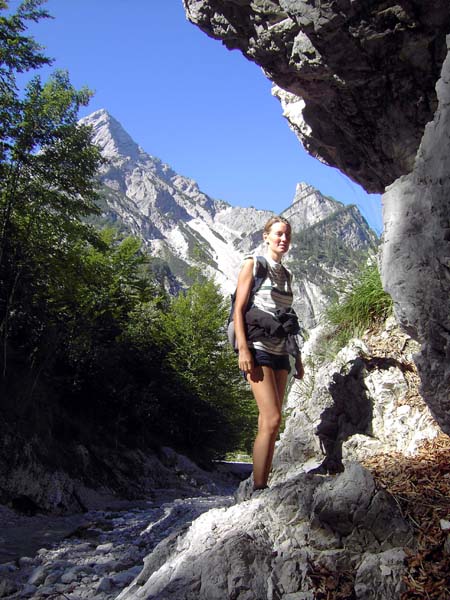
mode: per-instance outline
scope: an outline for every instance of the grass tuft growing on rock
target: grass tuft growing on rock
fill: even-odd
[[[351,338],[362,334],[365,330],[382,322],[392,314],[393,304],[391,297],[383,289],[379,271],[376,263],[367,265],[355,279],[349,290],[343,294],[342,298],[330,305],[327,310],[325,316],[327,321],[334,329],[333,336],[336,348],[341,348],[346,345]]]

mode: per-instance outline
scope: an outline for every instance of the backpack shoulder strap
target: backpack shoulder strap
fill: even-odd
[[[254,272],[254,281],[250,296],[250,300],[254,294],[258,291],[267,276],[268,270],[268,265],[267,261],[264,256],[248,256],[244,258],[251,258],[255,261]],[[236,289],[231,296],[232,302],[233,304],[236,296]]]
[[[254,276],[254,284],[252,290],[252,296],[258,291],[262,284],[265,279],[266,279],[268,271],[268,262],[264,256],[254,256],[255,263]]]
[[[251,258],[255,261],[254,272],[254,280],[252,289],[250,294],[248,303],[247,310],[252,303],[254,296],[261,286],[264,280],[266,279],[268,271],[268,265],[267,261],[264,256],[247,256],[244,258]],[[236,288],[231,297],[231,305],[228,320],[228,325],[233,321],[234,313],[234,307],[236,296]]]
[[[286,267],[282,264],[282,267],[287,277],[290,286],[292,283],[293,276],[291,271]]]

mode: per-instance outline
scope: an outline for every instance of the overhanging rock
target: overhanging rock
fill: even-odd
[[[308,2],[301,0],[183,0],[188,18],[210,36],[221,40],[230,49],[239,49],[250,60],[260,65],[269,79],[291,95],[282,102],[295,102],[300,109],[291,120],[291,125],[309,153],[327,163],[340,169],[370,192],[382,192],[385,186],[412,169],[415,157],[426,123],[432,119],[437,105],[435,88],[446,53],[445,35],[450,31],[450,4],[445,0],[438,0],[432,3],[397,1],[377,2],[338,0],[325,0]]]

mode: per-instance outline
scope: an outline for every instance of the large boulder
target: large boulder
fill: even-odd
[[[403,518],[394,500],[382,490],[378,490],[370,473],[356,463],[350,463],[345,472],[336,477],[325,477],[302,474],[251,499],[228,508],[211,510],[195,520],[187,532],[180,537],[170,537],[161,542],[146,559],[142,572],[130,586],[119,595],[118,600],[222,600],[226,598],[237,600],[313,599],[315,590],[328,578],[334,576],[336,582],[343,583],[343,573],[357,592],[356,598],[369,598],[368,589],[381,580],[389,565],[389,577],[384,580],[384,593],[375,596],[381,600],[393,600],[402,586],[404,546],[414,546],[410,526]]]

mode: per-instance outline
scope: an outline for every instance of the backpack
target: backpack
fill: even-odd
[[[251,290],[245,312],[247,312],[252,305],[255,294],[260,288],[264,280],[266,279],[268,271],[268,264],[264,256],[255,256],[253,257],[256,262],[256,266],[253,286]],[[234,350],[237,351],[234,327],[234,310],[236,294],[236,289],[231,296],[231,307],[227,325],[227,333],[229,342]]]

